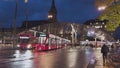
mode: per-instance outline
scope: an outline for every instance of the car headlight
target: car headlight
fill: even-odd
[[[27,48],[31,48],[31,44],[29,44],[28,43]]]

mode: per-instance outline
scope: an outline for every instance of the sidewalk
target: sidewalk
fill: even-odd
[[[13,44],[0,44],[0,50],[4,50],[15,49],[14,47],[13,49]]]
[[[94,53],[96,61],[95,68],[109,68],[107,66],[103,66],[103,61],[101,52],[101,48],[99,46],[98,48],[94,48]]]

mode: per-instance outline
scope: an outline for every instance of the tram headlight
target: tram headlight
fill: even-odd
[[[18,47],[20,47],[19,43],[17,46]]]
[[[28,43],[27,48],[31,48],[31,44],[29,44]]]

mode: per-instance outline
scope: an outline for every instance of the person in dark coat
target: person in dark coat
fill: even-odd
[[[105,65],[107,57],[109,51],[109,47],[104,44],[101,49],[101,51],[103,58],[103,65]]]

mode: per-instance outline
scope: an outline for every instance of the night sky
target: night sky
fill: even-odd
[[[100,13],[101,12],[96,9],[98,8],[94,6],[94,0],[55,0],[55,3],[58,15],[57,17],[58,21],[63,22],[70,22],[79,23],[83,23],[88,20],[91,19],[93,19],[97,17]],[[28,4],[24,3],[24,0],[18,0],[18,4],[17,21],[17,25],[18,27],[21,26],[22,22],[26,20],[26,7],[28,7],[28,20],[47,20],[47,18],[48,12],[51,6],[52,0],[28,0]],[[15,0],[0,0],[0,27],[12,27],[13,25],[14,20],[15,8]]]

